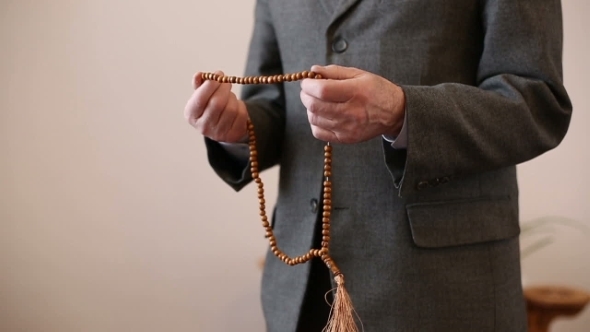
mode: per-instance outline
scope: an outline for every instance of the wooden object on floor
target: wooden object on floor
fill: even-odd
[[[526,299],[528,318],[529,332],[547,332],[551,323],[558,317],[571,317],[576,315],[582,311],[582,310],[590,300],[590,294],[582,290],[569,287],[559,286],[531,286],[524,289],[524,294]]]

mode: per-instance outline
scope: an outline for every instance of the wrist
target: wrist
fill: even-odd
[[[405,116],[405,94],[402,88],[392,83],[393,87],[393,91],[391,95],[392,100],[389,108],[390,120],[383,135],[389,138],[394,138],[398,136],[403,128]]]

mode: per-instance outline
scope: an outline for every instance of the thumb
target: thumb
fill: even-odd
[[[314,72],[321,75],[322,77],[326,79],[343,80],[350,79],[354,78],[363,72],[355,68],[336,65],[331,65],[325,66],[315,65],[310,69]]]

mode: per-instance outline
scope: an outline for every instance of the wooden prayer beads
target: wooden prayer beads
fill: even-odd
[[[220,83],[243,84],[274,84],[286,82],[298,81],[306,78],[310,78],[321,79],[321,75],[318,74],[312,71],[303,71],[298,73],[266,76],[250,76],[244,77],[228,76],[220,75],[213,73],[203,73],[201,77],[205,80],[211,80],[216,81]]]
[[[326,265],[331,271],[334,277],[343,280],[340,271],[332,259],[329,253],[331,216],[332,204],[332,183],[330,179],[332,168],[332,147],[328,141],[324,148],[324,162],[323,173],[324,177],[323,186],[322,223],[322,236],[321,249],[311,249],[305,254],[293,258],[284,253],[278,246],[277,241],[267,215],[266,211],[264,191],[264,185],[259,174],[258,152],[256,146],[256,140],[254,126],[249,120],[247,126],[248,131],[250,158],[249,156],[250,169],[253,180],[257,183],[260,215],[265,234],[269,241],[270,249],[276,257],[285,263],[291,266],[304,263],[315,257],[321,258]],[[274,84],[286,82],[298,81],[306,78],[321,79],[322,76],[312,71],[303,71],[298,73],[268,76],[253,76],[243,77],[227,76],[210,73],[202,73],[202,79],[215,81],[221,83],[244,84]]]

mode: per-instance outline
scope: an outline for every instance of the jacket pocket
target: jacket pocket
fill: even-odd
[[[440,248],[480,243],[505,239],[518,236],[520,232],[518,217],[518,205],[516,199],[506,196],[507,197],[484,198],[450,201],[442,201],[410,204],[406,206],[407,214],[414,243],[419,247],[428,248]]]

